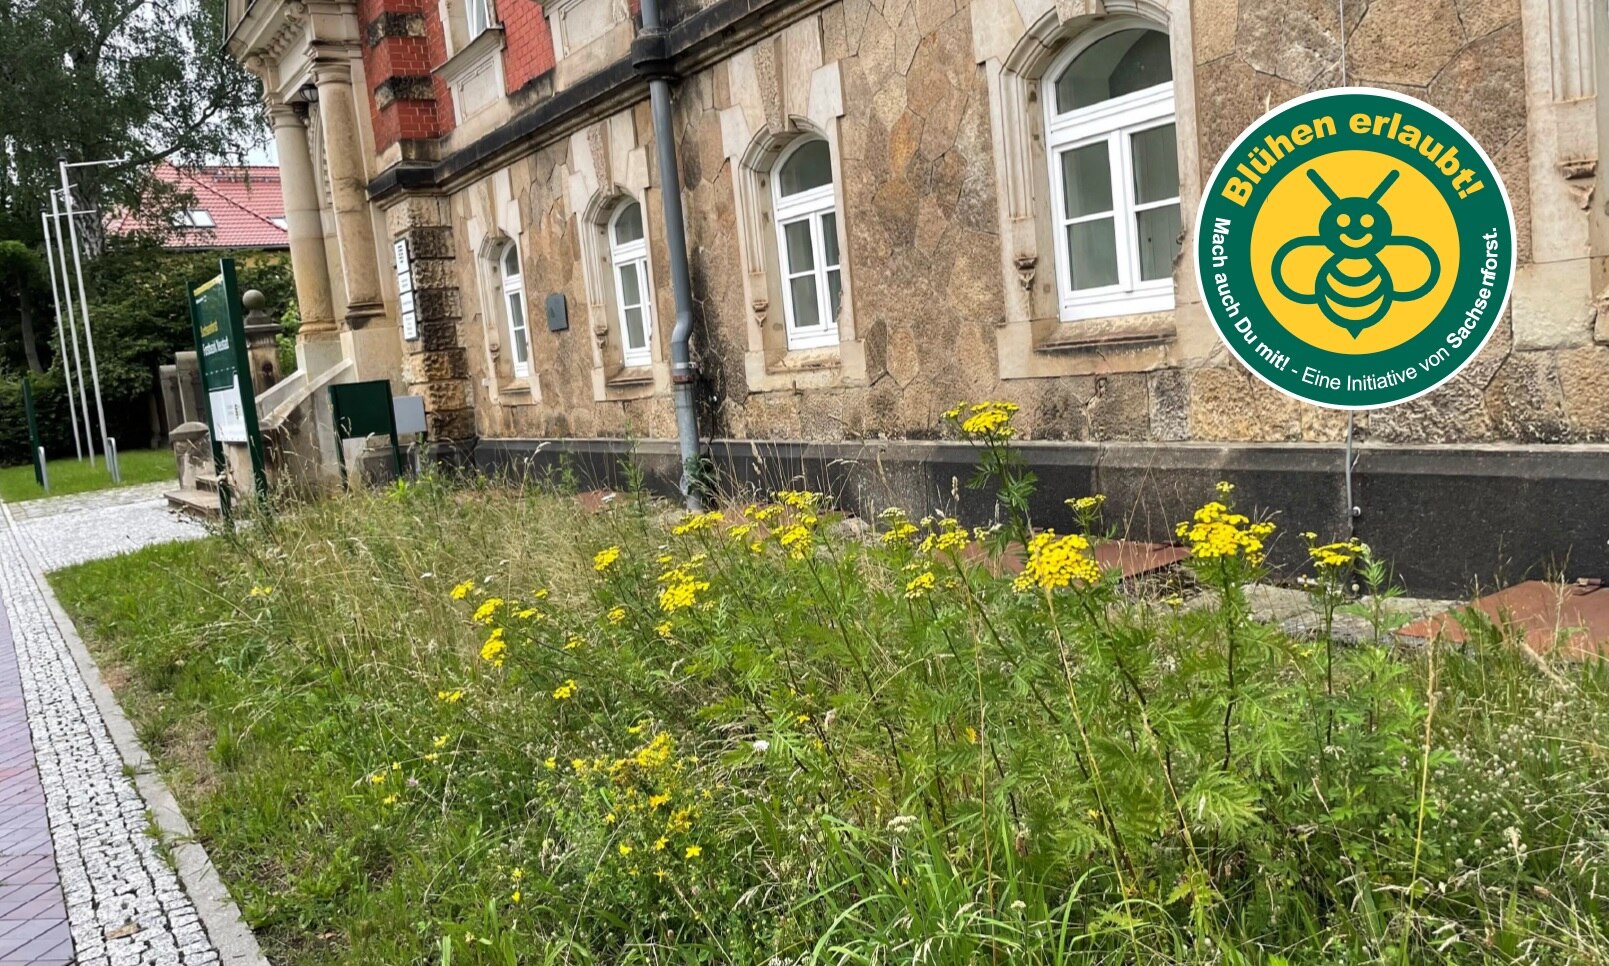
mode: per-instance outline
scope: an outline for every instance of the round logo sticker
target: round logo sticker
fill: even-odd
[[[1513,214],[1506,192],[1492,162],[1466,131],[1445,114],[1411,97],[1372,88],[1341,88],[1306,95],[1275,108],[1246,130],[1223,155],[1206,186],[1196,228],[1197,273],[1205,305],[1229,350],[1256,375],[1284,393],[1323,406],[1342,409],[1379,409],[1423,395],[1455,376],[1490,338],[1511,294],[1515,262]]]

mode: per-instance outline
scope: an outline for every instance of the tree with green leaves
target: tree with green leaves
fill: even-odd
[[[155,200],[147,173],[155,162],[167,160],[184,166],[210,160],[238,161],[267,139],[257,82],[221,50],[223,4],[189,0],[0,0],[0,101],[7,109],[0,113],[0,237],[38,242],[40,209],[49,207],[48,191],[59,185],[58,162],[127,158],[121,165],[74,169],[78,205],[88,208],[145,208]],[[98,230],[98,219],[85,219],[91,232]]]

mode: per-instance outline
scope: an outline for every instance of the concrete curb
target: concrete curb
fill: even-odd
[[[26,540],[17,540],[33,578],[102,717],[105,726],[161,836],[161,844],[168,849],[179,878],[209,938],[226,966],[268,966],[268,961],[204,849],[196,839],[177,802],[144,749],[68,615],[63,610]],[[15,522],[8,504],[0,503],[6,527],[15,530]]]

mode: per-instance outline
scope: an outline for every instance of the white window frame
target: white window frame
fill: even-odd
[[[829,270],[839,272],[840,301],[846,288],[844,281],[842,219],[838,211],[836,196],[836,176],[827,184],[793,195],[781,195],[782,169],[797,151],[808,144],[818,141],[828,145],[830,158],[831,145],[824,138],[807,137],[799,139],[782,152],[771,171],[773,218],[776,230],[777,260],[789,350],[821,348],[839,345],[838,318],[831,312],[831,298],[827,282]],[[823,320],[823,325],[802,329],[797,328],[791,281],[808,275],[815,276],[819,318]],[[801,272],[792,272],[789,268],[787,226],[808,220],[811,237],[813,269]],[[826,215],[833,216],[839,262],[831,267],[826,264],[825,226],[823,222]]]
[[[500,284],[503,312],[509,335],[512,364],[514,375],[519,378],[528,378],[530,374],[530,355],[529,312],[524,298],[523,275],[517,243],[511,240],[498,251],[497,269],[501,277]],[[518,272],[511,274],[506,270],[511,257]],[[521,324],[515,325],[516,305]],[[523,356],[521,351],[522,343],[524,348]]]
[[[617,204],[605,227],[615,296],[616,321],[619,328],[623,362],[626,367],[638,367],[651,365],[654,322],[654,313],[648,285],[647,214],[635,198],[629,198]],[[636,241],[623,244],[617,243],[615,230],[621,216],[633,206],[637,207],[643,224],[643,237]],[[639,308],[642,316],[643,340],[642,346],[634,346],[630,343],[626,312],[629,307]],[[623,275],[628,269],[637,274],[639,303],[631,307],[626,304]]]
[[[464,15],[466,28],[465,47],[492,26],[492,17],[491,0],[465,0],[464,9]]]
[[[1170,311],[1176,306],[1173,276],[1141,281],[1138,231],[1135,224],[1138,213],[1171,204],[1180,205],[1181,225],[1185,216],[1179,196],[1141,204],[1135,202],[1132,136],[1176,122],[1173,81],[1058,115],[1055,84],[1072,63],[1095,43],[1122,30],[1140,28],[1160,31],[1154,26],[1123,19],[1084,34],[1054,62],[1044,76],[1042,98],[1045,108],[1045,126],[1060,315],[1062,322]],[[1102,141],[1106,142],[1112,182],[1112,211],[1067,218],[1062,175],[1062,154]],[[1109,217],[1114,221],[1118,282],[1097,288],[1073,289],[1067,231],[1068,225]]]

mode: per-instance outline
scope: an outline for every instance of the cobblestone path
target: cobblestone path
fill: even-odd
[[[222,957],[176,870],[173,857],[152,835],[154,804],[142,798],[86,677],[99,680],[83,653],[50,595],[42,573],[71,563],[123,553],[151,543],[200,536],[202,528],[167,513],[160,484],[4,506],[0,543],[0,731],[0,963],[74,963],[90,966],[165,964],[184,966],[252,960]]]

